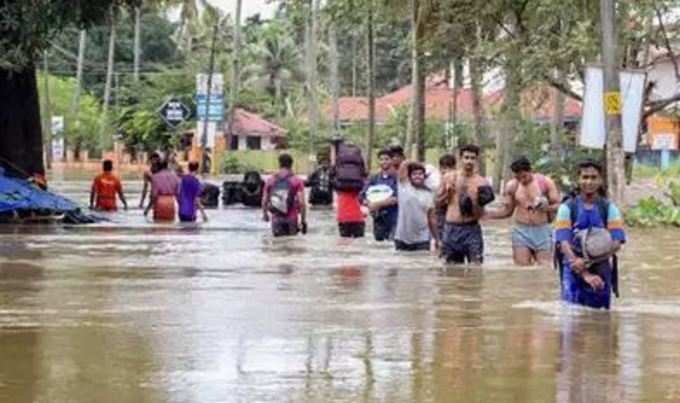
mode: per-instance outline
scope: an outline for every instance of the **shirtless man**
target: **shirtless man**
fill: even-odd
[[[150,156],[148,161],[149,165],[149,169],[144,172],[143,177],[143,187],[140,201],[139,206],[140,209],[144,209],[144,204],[147,194],[151,195],[150,194],[151,185],[152,181],[152,176],[160,170],[160,166],[161,158],[159,154],[154,151]]]
[[[513,260],[516,265],[527,266],[535,263],[543,265],[551,262],[553,245],[551,220],[560,205],[560,195],[555,183],[548,177],[533,172],[530,161],[525,157],[520,157],[510,165],[514,178],[506,184],[503,195],[503,208],[487,212],[486,216],[493,219],[505,219],[514,215],[514,223],[512,231]]]
[[[463,170],[447,172],[443,178],[438,197],[438,203],[446,203],[447,208],[441,248],[442,256],[448,263],[466,263],[481,264],[483,260],[483,239],[481,227],[479,221],[483,214],[485,205],[493,201],[493,192],[486,179],[477,173],[477,166],[480,150],[477,145],[466,145],[460,148],[460,160]]]

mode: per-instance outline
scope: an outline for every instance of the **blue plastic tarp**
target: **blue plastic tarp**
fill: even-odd
[[[25,180],[21,179],[4,176],[0,168],[0,213],[21,210],[48,210],[55,213],[63,213],[76,211],[80,208],[76,203],[58,195],[42,190]]]

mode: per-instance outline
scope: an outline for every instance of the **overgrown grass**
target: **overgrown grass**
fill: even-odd
[[[676,178],[680,177],[680,162],[676,162],[667,169],[663,170],[656,166],[644,165],[640,164],[636,164],[634,168],[633,175],[634,179],[649,179],[662,177],[671,178],[675,177]]]

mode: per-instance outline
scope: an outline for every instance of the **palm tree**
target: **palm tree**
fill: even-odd
[[[246,84],[251,84],[266,90],[273,98],[279,114],[283,111],[284,101],[288,91],[292,86],[293,80],[304,76],[301,66],[301,56],[296,43],[292,36],[285,33],[285,28],[278,25],[270,24],[264,31],[259,41],[249,47],[249,51],[255,59],[254,63],[244,68],[244,74],[246,78]]]

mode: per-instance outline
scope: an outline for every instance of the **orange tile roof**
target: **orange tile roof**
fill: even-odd
[[[435,77],[429,79],[426,85],[426,118],[434,120],[447,120],[449,116],[449,110],[453,94],[446,80],[442,78]],[[550,87],[540,86],[525,92],[524,97],[524,112],[536,119],[548,119],[552,114],[554,98],[554,92]],[[397,107],[410,106],[413,95],[412,85],[407,85],[391,93],[376,99],[376,121],[383,124]],[[340,122],[368,121],[368,101],[366,97],[341,97],[339,100]],[[457,111],[459,118],[469,119],[473,118],[473,100],[471,88],[463,88],[458,91],[457,98]],[[482,103],[486,111],[500,107],[504,96],[503,89],[486,94],[483,98]],[[581,103],[567,96],[565,108],[565,118],[577,118],[581,116]],[[327,118],[332,119],[332,107],[328,104],[325,110]]]
[[[285,137],[287,133],[286,130],[267,120],[256,114],[252,113],[240,108],[236,108],[234,123],[232,127],[233,134],[241,136],[241,135],[265,137]]]

